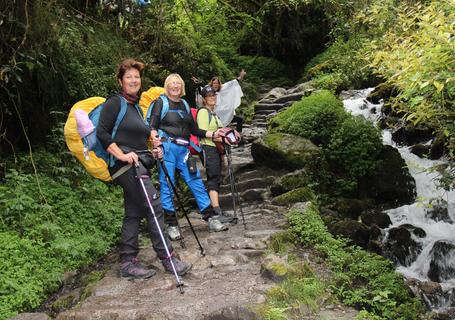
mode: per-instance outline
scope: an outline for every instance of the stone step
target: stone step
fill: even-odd
[[[275,179],[276,178],[272,176],[268,176],[270,177],[257,178],[245,180],[241,180],[237,179],[237,189],[239,192],[243,192],[249,189],[262,188],[267,188]],[[229,178],[227,176],[225,179],[229,183],[221,185],[220,190],[220,194],[230,193],[231,189],[230,188]]]
[[[248,203],[255,203],[255,202],[259,203],[263,202],[266,196],[267,190],[266,188],[256,188],[254,189],[249,189],[245,191],[239,193],[240,201],[240,205],[244,205]],[[222,209],[232,208],[233,204],[233,199],[231,193],[227,193],[226,194],[222,194],[219,198],[220,205]]]
[[[267,127],[267,122],[265,121],[256,121],[258,122],[254,122],[254,126],[257,127]]]
[[[264,110],[268,110],[277,111],[283,108],[284,106],[284,104],[270,103],[271,104],[261,103],[256,105],[255,106],[255,112],[259,111],[259,110],[263,111]]]
[[[258,115],[268,115],[276,113],[277,110],[255,110],[255,116]]]
[[[302,93],[295,93],[293,94],[285,95],[278,98],[273,101],[273,103],[282,103],[299,101],[305,95]]]

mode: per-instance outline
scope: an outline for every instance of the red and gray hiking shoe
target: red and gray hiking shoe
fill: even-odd
[[[171,258],[174,265],[176,271],[179,276],[183,276],[184,275],[189,271],[190,271],[192,267],[191,263],[184,262],[179,260],[173,256],[170,258],[166,258],[162,260],[161,261],[166,272],[172,273],[173,275],[174,271],[172,267],[171,260]]]
[[[133,258],[131,261],[125,262],[121,264],[120,270],[120,274],[122,278],[135,279],[147,279],[151,277],[156,274],[156,271],[152,269],[147,269],[142,266],[139,262],[137,258]]]

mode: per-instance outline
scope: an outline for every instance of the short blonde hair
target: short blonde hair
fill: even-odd
[[[169,95],[168,88],[169,85],[176,80],[176,81],[181,83],[182,88],[181,92],[180,97],[184,96],[186,94],[185,89],[185,84],[182,78],[179,74],[175,73],[172,73],[166,78],[164,84],[165,94],[168,95]]]

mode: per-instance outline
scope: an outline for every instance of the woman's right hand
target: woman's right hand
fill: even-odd
[[[129,152],[129,153],[124,154],[118,159],[124,162],[126,162],[130,164],[137,164],[138,162],[138,156],[137,154],[133,152]]]

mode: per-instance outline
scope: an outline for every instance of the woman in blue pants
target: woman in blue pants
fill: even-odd
[[[213,139],[218,136],[216,132],[208,131],[199,129],[191,114],[188,103],[181,97],[185,95],[185,86],[182,78],[177,74],[170,74],[166,79],[164,85],[165,91],[165,95],[160,96],[151,107],[150,126],[155,145],[163,143],[163,154],[164,162],[172,182],[175,183],[175,170],[177,169],[192,193],[196,201],[204,220],[208,222],[209,231],[214,232],[222,231],[228,229],[225,225],[220,222],[219,217],[213,209],[210,203],[210,199],[205,188],[200,174],[198,170],[192,173],[188,170],[187,161],[190,156],[189,147],[190,133],[199,137]],[[168,233],[171,240],[177,240],[181,238],[177,225],[177,219],[174,206],[172,189],[167,183],[163,170],[160,170],[160,187],[162,204],[165,214],[165,222],[168,226]]]

